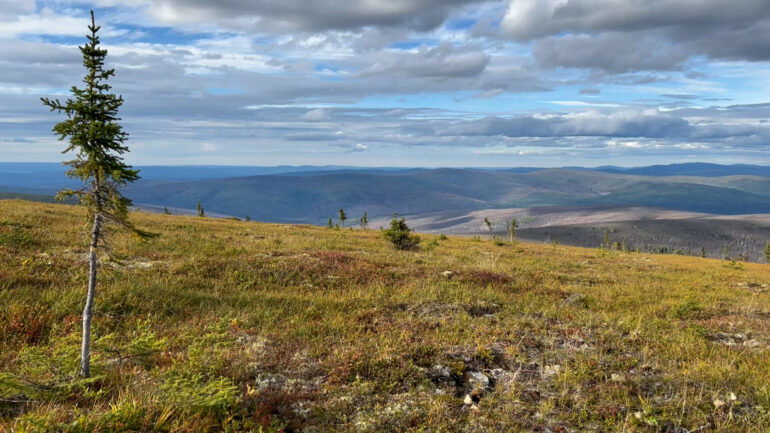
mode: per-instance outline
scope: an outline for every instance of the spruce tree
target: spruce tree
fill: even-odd
[[[406,223],[404,218],[398,219],[398,215],[395,213],[393,218],[391,221],[390,228],[382,231],[382,235],[387,239],[399,250],[412,250],[417,248],[420,242],[420,238],[416,235],[412,234],[412,229],[410,229]]]
[[[509,236],[509,240],[512,244],[514,240],[516,235],[516,228],[519,226],[516,219],[514,217],[509,223],[507,226],[507,231]]]
[[[770,241],[767,241],[765,248],[765,251],[764,251],[766,258],[767,261],[770,262]]]
[[[485,217],[483,221],[489,232],[490,232],[490,236],[494,237],[493,225],[489,219]]]
[[[94,15],[92,10],[87,44],[80,47],[84,66],[87,72],[83,80],[84,88],[71,87],[72,97],[63,103],[56,99],[41,98],[44,105],[57,112],[66,114],[67,119],[56,124],[53,130],[62,142],[66,139],[70,142],[62,153],[75,152],[75,159],[63,163],[69,167],[67,176],[81,180],[85,184],[78,190],[64,189],[56,196],[60,199],[76,196],[79,203],[87,208],[87,217],[91,226],[89,260],[89,275],[86,302],[83,312],[81,358],[79,373],[82,377],[90,377],[90,345],[91,325],[97,280],[97,249],[104,238],[104,224],[113,223],[144,237],[152,235],[134,227],[128,220],[128,211],[131,201],[122,195],[119,188],[140,178],[137,171],[124,162],[122,155],[129,150],[125,145],[128,135],[119,123],[118,110],[123,102],[123,97],[113,94],[107,80],[114,75],[114,69],[105,69],[104,64],[107,51],[99,47],[100,41],[97,33],[101,28],[95,25]]]
[[[205,217],[205,212],[200,201],[198,201],[196,208],[198,218],[199,217]]]
[[[331,217],[330,217],[327,224],[327,228],[332,229],[333,227],[333,222]]]
[[[367,215],[367,213],[366,210],[360,220],[360,225],[362,229],[367,229],[369,221]]]
[[[343,209],[340,209],[339,212],[339,219],[342,226],[343,228],[344,226],[344,224],[347,219],[347,216]]]

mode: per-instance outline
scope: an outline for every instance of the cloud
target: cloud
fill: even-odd
[[[417,162],[439,156],[458,165],[469,164],[478,155],[565,158],[576,154],[631,155],[655,151],[666,157],[675,148],[692,155],[752,153],[752,160],[768,157],[770,105],[747,103],[763,101],[770,50],[770,18],[765,1],[745,0],[726,8],[722,0],[669,0],[377,0],[261,1],[103,0],[32,2],[0,2],[0,135],[35,142],[35,149],[57,149],[47,157],[56,160],[61,146],[49,130],[61,118],[42,109],[38,96],[67,96],[69,86],[81,83],[83,70],[77,44],[82,43],[88,9],[95,6],[106,27],[101,39],[108,51],[108,66],[117,68],[112,89],[126,98],[120,114],[130,136],[131,157],[160,161],[206,161],[221,157],[236,162],[318,163],[322,155],[355,163],[355,157]],[[25,152],[17,141],[13,155]]]
[[[302,117],[304,120],[317,122],[327,120],[329,119],[329,115],[326,109],[321,108],[317,108],[312,110],[307,111]]]
[[[433,78],[468,77],[476,76],[482,73],[490,62],[490,57],[482,52],[457,50],[449,43],[444,43],[439,46],[431,48],[422,48],[416,53],[402,52],[382,53],[377,56],[376,62],[358,74],[360,76],[399,76]]]
[[[616,73],[638,70],[679,69],[684,61],[698,55],[703,55],[716,59],[759,61],[770,60],[770,51],[766,49],[770,40],[770,2],[763,0],[745,0],[727,5],[721,0],[657,0],[653,1],[623,0],[511,0],[500,25],[501,34],[518,41],[535,41],[536,55],[543,65],[554,67],[596,68]]]
[[[353,30],[365,27],[400,27],[421,31],[431,30],[441,25],[455,8],[481,2],[477,0],[317,0],[313,1],[295,0],[266,0],[262,1],[236,0],[213,2],[206,0],[160,0],[154,2],[149,11],[158,22],[171,25],[216,22],[228,29],[240,31],[279,32],[318,32],[330,30]]]
[[[660,39],[647,35],[635,33],[608,32],[595,35],[580,34],[548,37],[535,42],[533,49],[534,59],[544,67],[594,68],[617,74],[642,70],[667,70],[678,69],[689,56],[688,52],[677,46],[670,46]]]
[[[511,0],[500,27],[504,33],[518,40],[530,40],[567,32],[574,33],[589,33],[607,31],[628,31],[677,28],[708,29],[747,26],[770,17],[770,3],[764,0],[746,0],[730,3],[728,8],[723,0],[656,0],[652,1],[636,0]]]
[[[621,137],[642,137],[655,138],[687,135],[691,126],[683,119],[653,111],[615,111],[608,114],[593,110],[567,115],[533,116],[510,118],[488,117],[478,121],[460,122],[453,127],[448,129],[448,133],[458,135],[500,135],[510,137],[559,137],[582,136]]]
[[[23,35],[37,34],[67,36],[83,36],[87,23],[85,18],[57,14],[49,9],[44,9],[41,13],[12,16],[4,16],[0,15],[3,19],[0,23],[0,37],[12,37]]]
[[[560,115],[531,116],[507,118],[489,117],[471,121],[462,121],[436,130],[436,134],[446,134],[460,136],[500,136],[516,138],[527,137],[553,138],[558,137],[593,137],[706,140],[722,139],[730,137],[761,137],[770,138],[770,128],[757,125],[733,125],[717,124],[695,125],[681,116],[649,109],[647,110],[618,110],[607,112],[592,110]]]

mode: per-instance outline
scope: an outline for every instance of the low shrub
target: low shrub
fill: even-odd
[[[395,214],[389,229],[383,231],[383,236],[387,239],[399,250],[413,250],[417,248],[420,242],[420,238],[417,236],[411,233],[412,231],[407,225],[404,218],[398,219]]]

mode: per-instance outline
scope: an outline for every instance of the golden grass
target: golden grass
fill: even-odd
[[[0,431],[313,431],[433,431],[770,432],[770,266],[678,256],[616,253],[599,250],[519,243],[497,247],[490,241],[423,235],[421,251],[397,252],[378,232],[135,213],[130,216],[137,226],[162,234],[156,239],[141,242],[121,232],[109,236],[110,256],[102,254],[95,318],[94,379],[75,380],[81,312],[87,275],[84,212],[78,207],[0,200]],[[486,386],[475,381],[478,372],[490,379]]]

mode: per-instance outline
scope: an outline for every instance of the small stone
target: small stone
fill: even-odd
[[[752,340],[745,341],[743,344],[744,346],[751,347],[757,347],[761,345],[762,344],[758,341],[754,339],[750,339]]]
[[[495,369],[488,370],[487,374],[489,375],[487,376],[495,380],[498,380],[507,372],[501,368],[493,368]]]
[[[574,293],[564,300],[564,304],[565,303],[572,306],[583,308],[588,308],[588,298],[586,295],[579,293]]]
[[[612,373],[611,376],[611,381],[621,383],[626,381],[626,379],[624,375],[616,373]]]
[[[469,394],[466,394],[466,395],[463,402],[464,402],[465,405],[472,405],[474,404],[473,400]]]
[[[545,366],[541,374],[543,378],[548,378],[559,374],[561,370],[561,366],[557,364],[558,365],[553,365]]]
[[[448,366],[444,366],[439,364],[436,364],[428,370],[428,376],[435,381],[444,380],[451,380],[451,370]]]
[[[447,270],[442,272],[441,271],[440,275],[448,279],[449,279],[455,274],[451,271]]]
[[[478,372],[468,372],[468,383],[475,388],[479,388],[483,389],[489,387],[490,383],[490,379],[485,374]]]

